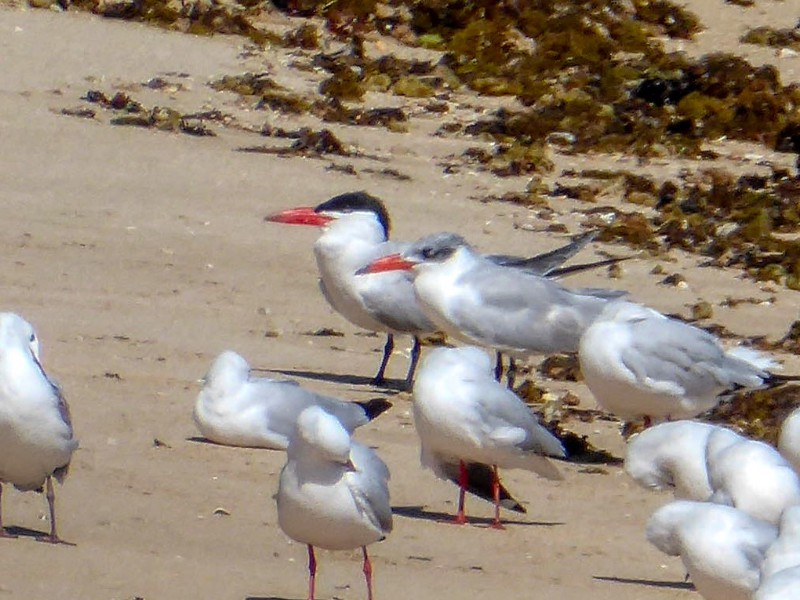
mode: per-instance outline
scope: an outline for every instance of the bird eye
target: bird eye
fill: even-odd
[[[426,247],[421,250],[422,257],[426,259],[431,258],[434,256],[434,252],[430,247]]]
[[[30,337],[29,339],[30,343],[34,343],[36,340],[36,338],[35,333],[31,333]]]

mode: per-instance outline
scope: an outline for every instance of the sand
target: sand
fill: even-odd
[[[429,136],[440,122],[419,112],[409,133],[389,133],[384,129],[331,127],[342,139],[385,161],[363,158],[334,160],[355,166],[357,176],[327,169],[332,160],[290,158],[234,152],[238,146],[266,143],[245,128],[217,128],[218,136],[201,138],[149,129],[111,126],[102,110],[94,120],[64,116],[89,89],[124,90],[146,105],[168,105],[185,111],[218,108],[235,116],[241,125],[293,127],[308,121],[253,111],[232,95],[208,88],[209,78],[251,70],[271,70],[277,80],[296,89],[311,89],[319,77],[287,68],[291,53],[244,54],[240,37],[201,38],[80,14],[0,7],[0,188],[3,198],[2,309],[17,311],[37,326],[45,369],[64,386],[80,442],[68,479],[57,492],[60,532],[74,547],[34,543],[32,533],[46,531],[44,498],[36,494],[3,493],[4,520],[24,534],[17,540],[0,540],[0,597],[38,599],[304,598],[306,550],[279,532],[273,496],[284,457],[278,452],[226,448],[197,442],[191,411],[201,378],[217,352],[234,348],[255,365],[297,378],[311,388],[353,400],[388,394],[395,407],[357,434],[358,439],[375,447],[391,468],[395,530],[387,540],[372,547],[378,599],[488,598],[656,600],[695,598],[678,559],[663,556],[643,539],[646,520],[670,496],[638,489],[617,466],[563,465],[564,481],[551,483],[526,472],[506,472],[507,484],[528,506],[528,515],[511,515],[504,533],[485,528],[492,506],[470,498],[467,506],[476,526],[457,527],[438,521],[455,510],[456,488],[420,468],[409,395],[371,387],[383,340],[358,330],[331,311],[318,291],[311,247],[316,231],[264,223],[263,216],[286,206],[313,205],[341,192],[364,188],[387,201],[399,240],[445,229],[459,231],[486,252],[535,253],[565,242],[531,211],[509,204],[476,202],[475,198],[524,188],[525,178],[502,179],[469,170],[443,176],[441,162],[475,142]],[[741,334],[781,335],[797,316],[797,293],[743,280],[738,272],[697,268],[697,258],[678,254],[666,267],[687,277],[687,289],[658,286],[650,258],[627,261],[622,279],[610,280],[604,272],[575,277],[575,285],[620,286],[659,309],[683,313],[700,298],[716,304],[727,296],[777,298],[774,303],[715,309],[714,320]],[[698,37],[697,48],[728,46],[757,17],[784,26],[794,25],[800,1],[762,2],[752,9],[696,0],[714,27]],[[321,598],[364,598],[359,553],[319,553],[318,591]],[[570,425],[619,457],[624,449],[618,423],[600,420]],[[790,165],[793,157],[773,155],[758,146],[727,145],[725,158],[750,171],[764,156]],[[787,81],[797,77],[798,59],[747,49],[778,64]],[[573,202],[553,202],[571,233],[581,231]],[[582,385],[545,382],[556,393],[571,388],[589,409],[595,404]],[[672,174],[687,161],[662,160],[641,167],[654,173]],[[637,166],[631,157],[617,156],[590,160],[617,168]],[[183,87],[154,90],[140,85],[156,76]],[[405,182],[364,171],[388,167],[410,176]],[[398,353],[389,367],[392,378],[404,376],[407,359]],[[589,159],[557,157],[556,173]],[[798,358],[783,355],[787,372],[800,370]],[[308,334],[329,327],[344,335],[327,338]],[[626,254],[627,248],[594,246],[587,259],[603,249]],[[461,97],[480,111],[482,99]]]

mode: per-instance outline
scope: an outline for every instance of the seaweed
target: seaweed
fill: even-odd
[[[653,216],[605,207],[584,211],[588,217],[587,224],[600,228],[599,240],[623,242],[633,247],[656,251],[677,248],[709,257],[708,266],[739,267],[756,280],[775,282],[793,289],[800,289],[800,241],[792,235],[784,236],[775,234],[793,234],[800,225],[800,179],[790,176],[784,170],[775,170],[768,176],[744,175],[736,176],[722,169],[706,169],[680,182],[668,180],[661,183],[622,171],[618,173],[618,180],[622,182],[624,199],[637,204],[646,196],[656,211]],[[585,188],[581,184],[568,186],[561,184],[555,188],[581,198]],[[608,181],[615,173],[591,171],[577,174]],[[665,280],[673,285],[681,281]]]
[[[800,31],[796,28],[791,28],[777,29],[765,26],[749,29],[740,39],[741,42],[757,45],[763,45],[778,48],[789,48],[795,50],[800,50]]]
[[[307,127],[292,131],[286,131],[281,129],[269,130],[263,134],[277,137],[290,138],[296,140],[288,147],[275,147],[262,145],[256,146],[238,147],[236,151],[253,153],[272,154],[283,156],[296,155],[312,157],[319,157],[330,154],[348,157],[358,155],[355,151],[350,149],[329,130],[325,129],[317,131]]]
[[[216,136],[215,132],[206,125],[205,121],[222,121],[227,117],[219,111],[208,111],[200,113],[183,114],[171,108],[156,106],[151,109],[147,109],[140,103],[123,92],[117,92],[110,99],[104,92],[97,90],[90,90],[81,98],[87,102],[98,105],[114,113],[109,122],[113,125],[152,128],[164,131],[173,131],[195,136]],[[97,112],[89,108],[63,109],[62,114],[73,116],[95,117]]]

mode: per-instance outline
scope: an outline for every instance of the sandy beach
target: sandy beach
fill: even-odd
[[[409,394],[371,386],[384,340],[354,327],[330,309],[319,292],[312,247],[317,231],[263,222],[263,216],[286,207],[315,205],[340,192],[363,189],[384,199],[392,215],[394,238],[411,239],[440,230],[458,231],[483,251],[531,255],[566,242],[534,209],[477,199],[525,189],[527,177],[499,178],[475,168],[444,174],[443,164],[477,142],[459,137],[433,137],[442,118],[421,109],[425,100],[402,99],[412,117],[407,132],[326,124],[342,141],[359,149],[362,156],[307,158],[240,152],[235,149],[272,142],[257,133],[264,124],[290,129],[320,121],[256,110],[230,92],[216,91],[207,84],[225,75],[265,71],[291,90],[311,90],[320,76],[292,68],[292,50],[248,51],[243,37],[199,37],[81,13],[0,6],[0,184],[3,198],[2,309],[20,313],[38,328],[44,367],[64,388],[80,443],[65,484],[57,490],[60,532],[74,547],[34,543],[33,533],[47,531],[45,499],[3,488],[3,520],[23,535],[0,543],[0,598],[110,600],[201,598],[228,599],[298,599],[306,594],[306,550],[278,530],[273,496],[284,457],[281,452],[227,448],[197,441],[191,411],[205,371],[220,350],[235,349],[252,363],[320,391],[355,401],[385,395],[395,406],[357,433],[357,439],[375,448],[390,467],[395,530],[387,540],[371,548],[378,599],[498,598],[628,600],[679,600],[695,598],[679,559],[663,556],[643,538],[646,520],[670,495],[641,490],[615,465],[560,464],[565,480],[553,483],[521,471],[505,472],[505,483],[527,505],[528,515],[506,514],[510,526],[503,533],[486,528],[493,511],[489,503],[468,499],[474,526],[456,527],[439,521],[454,512],[458,490],[420,467]],[[714,305],[713,320],[739,335],[782,336],[798,315],[798,292],[742,277],[740,270],[699,267],[700,257],[673,251],[668,262],[644,256],[625,262],[619,279],[602,270],[574,276],[569,285],[626,288],[634,299],[683,316],[700,298]],[[755,62],[776,62],[785,83],[800,81],[800,58],[735,42],[748,25],[793,26],[800,11],[800,0],[759,1],[753,9],[697,0],[687,3],[709,28],[683,47],[698,54],[712,48],[747,51]],[[146,106],[169,106],[184,113],[219,110],[231,118],[211,125],[215,137],[110,125],[111,113],[97,106],[94,118],[71,116],[89,90],[124,92]],[[321,552],[317,585],[320,598],[365,598],[359,552]],[[688,160],[656,159],[643,164],[632,156],[554,156],[554,174],[588,165],[637,170],[659,177],[700,167]],[[753,144],[721,145],[721,163],[743,172],[764,172],[763,160],[790,167],[796,159]],[[567,427],[620,458],[625,452],[617,421],[573,419]],[[584,230],[579,200],[553,199],[557,222],[571,235]],[[484,99],[461,90],[448,120],[482,112]],[[596,406],[581,384],[541,381],[553,393],[574,392],[588,410]],[[410,339],[401,339],[388,375],[404,377]],[[624,246],[593,243],[581,259],[632,253]],[[658,285],[665,276],[651,273],[656,263],[686,278],[685,288]],[[800,372],[798,356],[778,355],[787,373]],[[719,304],[728,297],[764,299],[728,308]],[[289,28],[293,21],[277,13],[276,28]],[[368,105],[401,101],[369,96]],[[327,327],[338,335],[315,335]]]

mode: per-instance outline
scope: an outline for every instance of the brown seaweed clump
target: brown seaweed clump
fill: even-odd
[[[606,207],[585,212],[591,216],[601,210],[604,218],[590,219],[590,223],[601,228],[600,240],[622,242],[635,247],[655,251],[677,248],[709,257],[709,265],[741,268],[757,280],[775,282],[800,291],[800,240],[794,235],[800,226],[800,181],[783,170],[776,170],[769,176],[745,175],[737,177],[722,169],[707,169],[679,184],[669,181],[659,185],[654,182],[644,183],[639,179],[622,179],[626,196],[630,196],[633,189],[650,197],[656,212],[651,218],[640,212],[626,212]]]
[[[115,115],[110,120],[111,125],[132,126],[179,132],[199,137],[216,136],[215,132],[207,126],[207,121],[224,122],[227,115],[215,110],[198,113],[181,113],[171,108],[158,106],[148,109],[123,92],[118,92],[110,98],[101,91],[90,89],[82,99],[89,103],[96,104],[105,109],[113,111]],[[74,115],[76,111],[62,111],[64,115]]]
[[[708,420],[729,425],[742,432],[749,437],[766,441],[772,444],[776,444],[782,423],[788,414],[800,405],[800,386],[794,385],[787,385],[781,387],[738,394],[730,400],[724,402],[712,411]]]
[[[768,46],[778,48],[788,48],[796,51],[800,49],[800,31],[797,27],[793,28],[776,29],[770,27],[764,26],[748,30],[740,39],[741,42],[751,44]]]

